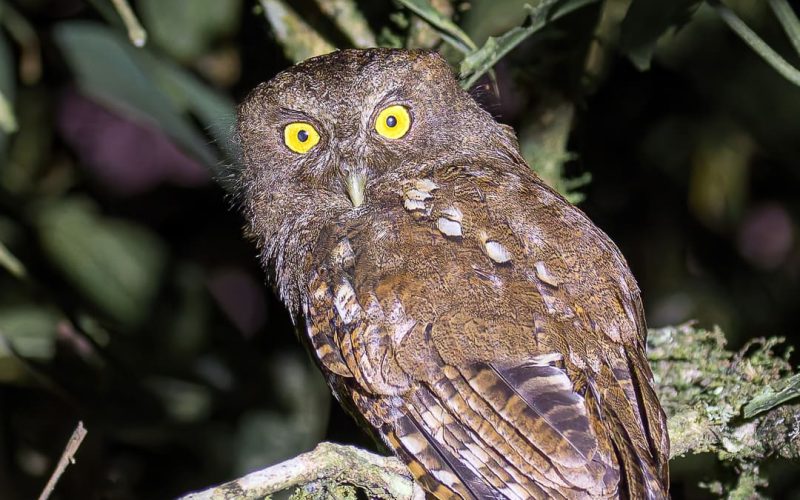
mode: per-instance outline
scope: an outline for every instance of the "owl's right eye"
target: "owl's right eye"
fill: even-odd
[[[284,129],[284,141],[287,147],[294,152],[302,154],[306,153],[316,146],[320,139],[320,135],[310,123],[304,122],[294,122],[287,125]]]

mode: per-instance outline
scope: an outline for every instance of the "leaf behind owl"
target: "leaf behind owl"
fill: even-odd
[[[184,62],[193,60],[205,53],[217,38],[228,34],[238,29],[242,5],[242,0],[195,0],[188,2],[181,0],[141,0],[138,4],[143,23],[153,43],[177,60]]]
[[[203,110],[197,114],[208,118],[208,109],[212,107],[222,107],[223,98],[212,101],[209,97],[211,91],[203,92],[198,91],[199,83],[187,84],[192,78],[174,78],[180,69],[168,69],[168,63],[162,61],[145,51],[140,51],[131,46],[128,41],[112,29],[95,23],[80,21],[59,24],[56,28],[54,35],[82,91],[103,104],[127,116],[164,131],[183,149],[210,167],[216,167],[219,160],[205,137],[193,125],[186,115],[188,111]],[[188,95],[181,95],[181,90],[185,91],[189,87]],[[154,77],[154,73],[161,74],[161,80]],[[171,74],[171,78],[164,77]]]
[[[12,113],[15,90],[15,85],[14,72],[15,74],[14,60],[5,37],[1,32],[0,34],[0,106],[7,109],[8,113]],[[3,126],[0,122],[0,160],[4,160],[8,138],[9,130],[7,126]],[[13,121],[13,114],[9,115]]]
[[[597,0],[571,0],[564,2],[557,0],[544,0],[533,7],[526,5],[528,15],[522,25],[511,29],[497,37],[489,37],[483,45],[466,55],[460,66],[459,71],[462,87],[469,89],[501,59],[512,50],[529,37],[541,30],[551,22],[581,7],[595,2]]]
[[[683,0],[666,2],[658,0],[633,0],[621,24],[620,41],[620,50],[625,53],[634,65],[641,70],[649,69],[658,39],[669,29],[674,26],[678,29],[689,21],[696,9],[701,3],[697,0]]]
[[[35,216],[35,223],[43,250],[52,263],[72,285],[96,307],[123,326],[132,327],[147,318],[160,283],[162,271],[166,264],[166,250],[158,237],[147,229],[131,222],[103,216],[89,200],[74,197],[48,203],[40,207]]]

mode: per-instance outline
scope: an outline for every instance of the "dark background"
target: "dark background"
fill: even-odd
[[[253,86],[291,64],[254,1],[135,1],[133,5],[151,35],[146,49],[133,49],[107,1],[19,0],[0,3],[0,89],[11,102],[20,130],[0,136],[0,241],[26,271],[23,277],[4,252],[0,274],[0,498],[27,499],[39,494],[77,420],[83,420],[89,433],[53,498],[165,498],[229,479],[307,450],[322,439],[372,446],[334,402],[297,340],[287,315],[267,286],[253,247],[240,236],[243,223],[226,191],[213,181],[211,172],[236,173],[227,143],[234,106]],[[496,66],[500,98],[493,98],[484,80],[473,93],[501,120],[525,132],[554,98],[574,104],[575,114],[567,149],[575,155],[565,164],[568,179],[591,173],[591,182],[575,189],[584,211],[619,244],[640,283],[650,326],[657,327],[696,319],[701,326],[721,325],[734,349],[755,336],[785,335],[788,346],[798,345],[800,249],[797,236],[800,213],[800,93],[727,29],[710,9],[685,2],[688,14],[667,22],[650,71],[639,71],[614,45],[620,19],[605,33],[606,58],[592,83],[585,83],[586,55],[601,16],[624,15],[624,1],[586,6],[523,43]],[[478,44],[524,21],[523,1],[473,0],[466,11],[457,3],[457,21]],[[672,461],[674,498],[711,497],[697,483],[736,476],[710,455]],[[739,0],[728,4],[792,64],[800,62],[765,2]],[[402,40],[411,14],[392,2],[359,2],[380,41]],[[800,498],[797,463],[765,463],[771,483],[765,492],[776,498]],[[312,1],[292,3],[298,13],[340,47],[349,44]]]

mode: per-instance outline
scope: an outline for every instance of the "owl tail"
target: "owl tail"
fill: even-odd
[[[642,446],[643,433],[648,431],[638,426],[639,421],[622,414],[627,407],[623,406],[621,412],[618,406],[608,400],[615,399],[613,394],[616,390],[607,391],[605,404],[601,405],[594,384],[590,383],[587,393],[587,402],[597,424],[603,427],[601,431],[610,442],[620,469],[619,497],[634,500],[660,500],[668,498],[668,485],[660,478],[664,477],[662,468],[646,445]]]

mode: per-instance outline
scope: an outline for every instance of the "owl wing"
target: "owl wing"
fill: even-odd
[[[668,445],[664,417],[655,394],[644,350],[645,329],[637,287],[616,247],[585,216],[532,176],[524,165],[487,165],[479,163],[432,169],[420,178],[370,188],[372,213],[341,221],[322,234],[314,254],[320,259],[309,282],[305,313],[310,341],[339,398],[353,407],[408,466],[425,488],[439,498],[600,498],[605,497],[666,498]]]

